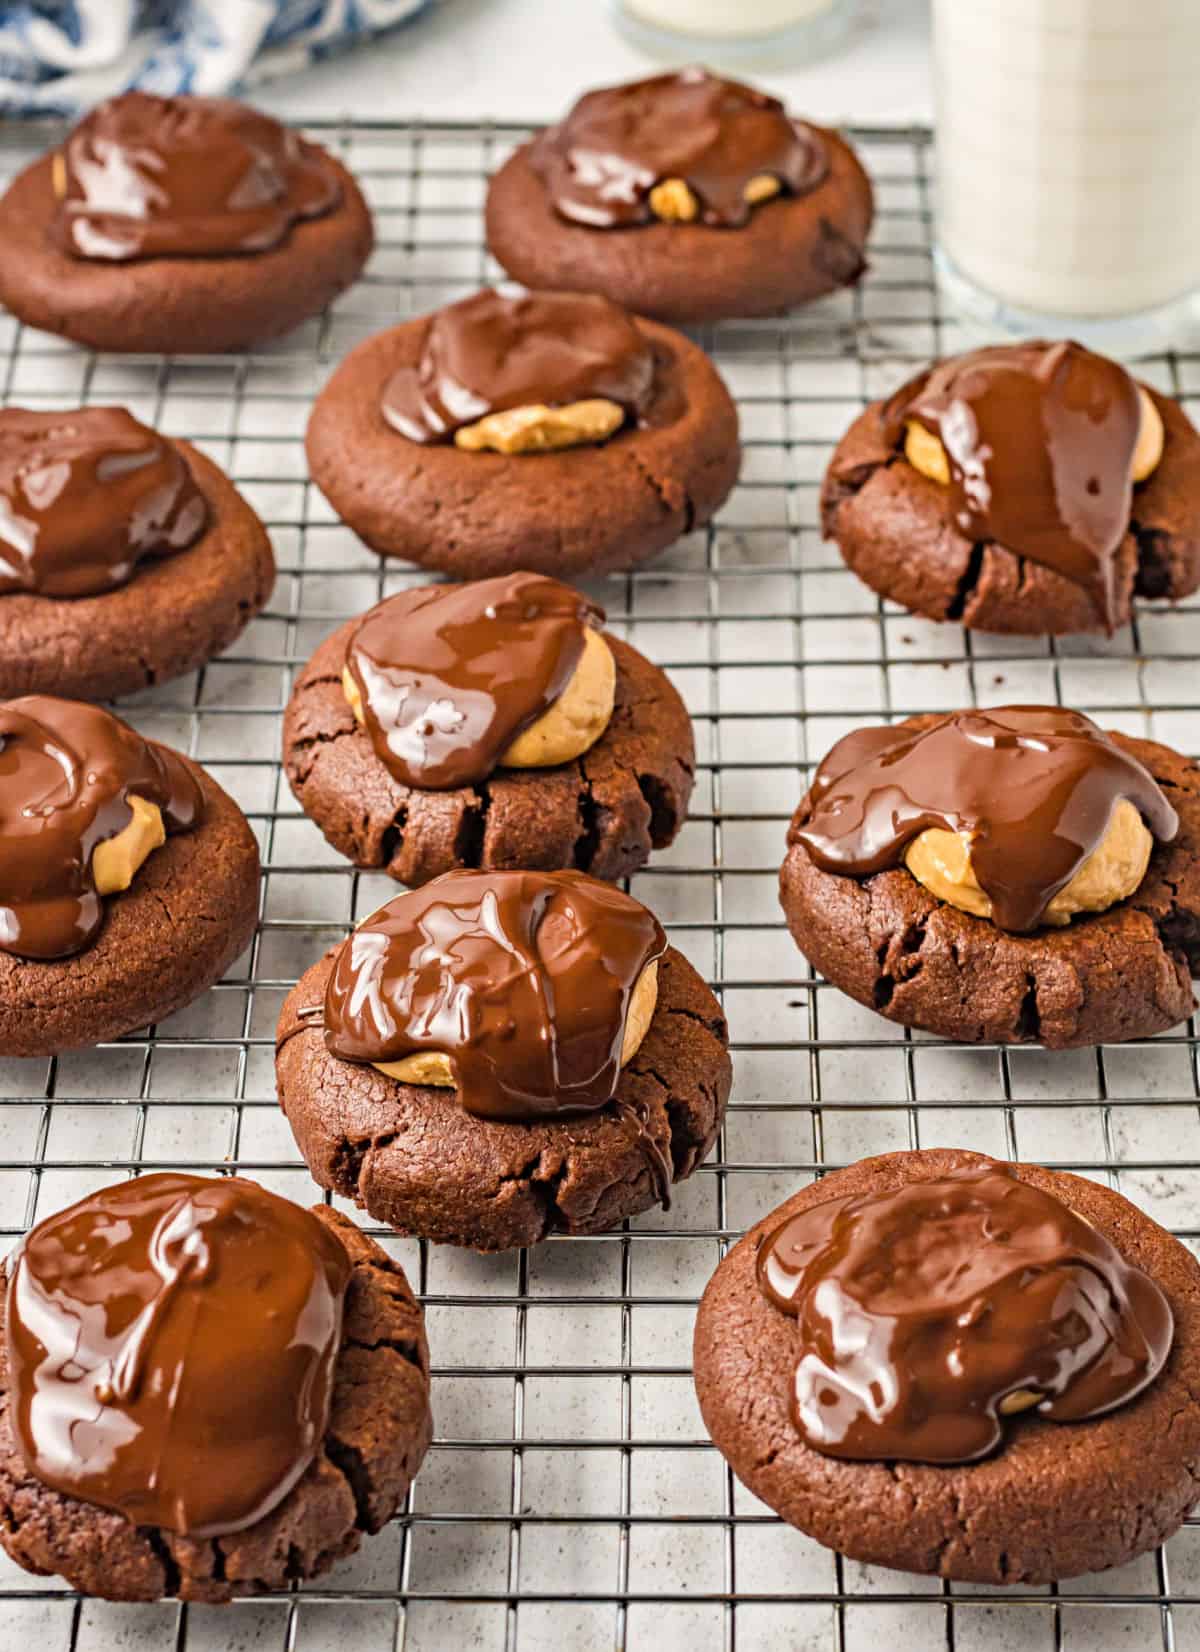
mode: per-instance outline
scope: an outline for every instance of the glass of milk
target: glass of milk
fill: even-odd
[[[1200,0],[933,0],[937,171],[936,258],[944,291],[967,321],[992,334],[1072,336],[1108,353],[1135,354],[1192,338],[1200,320]]]
[[[848,31],[859,8],[859,0],[614,0],[616,13],[624,32],[647,50],[677,61],[693,52],[712,64],[780,60],[780,53],[789,58],[814,57],[838,44]]]

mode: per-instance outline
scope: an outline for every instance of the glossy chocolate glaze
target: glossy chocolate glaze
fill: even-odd
[[[1101,619],[1111,631],[1115,622],[1114,558],[1130,523],[1133,458],[1142,417],[1136,384],[1123,367],[1074,343],[1034,343],[984,348],[937,364],[897,391],[882,410],[889,441],[902,444],[905,420],[914,420],[940,439],[949,461],[951,508],[956,527],[971,539],[992,541],[1064,576],[1089,592]]]
[[[510,296],[488,288],[431,316],[418,364],[398,369],[383,388],[382,411],[386,422],[411,441],[429,443],[450,440],[455,431],[496,412],[533,405],[561,406],[592,398],[605,398],[623,408],[628,422],[638,422],[646,412],[654,392],[655,364],[653,348],[627,312],[602,296],[550,292]]]
[[[201,1538],[241,1531],[274,1508],[308,1469],[326,1433],[350,1264],[341,1242],[309,1212],[245,1179],[155,1173],[108,1187],[35,1227],[10,1265],[6,1318],[10,1420],[29,1472],[57,1491],[118,1512],[131,1521]]]
[[[603,625],[604,611],[558,580],[527,573],[517,573],[464,584],[425,587],[399,593],[368,611],[353,634],[346,663],[361,695],[364,723],[379,758],[400,783],[429,790],[450,789],[480,783],[493,771],[511,742],[548,710],[570,682],[582,655],[587,627]]]
[[[1178,816],[1149,772],[1082,714],[1056,707],[1014,706],[951,713],[920,729],[905,725],[859,729],[839,741],[818,767],[810,792],[807,817],[794,835],[825,871],[859,877],[901,866],[906,847],[928,827],[973,834],[971,856],[975,877],[992,902],[993,922],[1009,931],[1035,930],[1050,902],[1101,843],[1118,800],[1133,802],[1156,839],[1169,842],[1178,830]]]
[[[114,589],[130,581],[141,559],[172,554],[194,543],[209,523],[209,507],[179,449],[120,408],[90,407],[67,413],[36,412],[18,408],[0,409],[0,592],[27,591],[55,597],[81,597]]]
[[[586,93],[564,120],[537,137],[529,158],[562,218],[593,228],[618,228],[657,222],[648,197],[656,184],[670,177],[686,181],[699,203],[701,223],[732,228],[746,223],[753,209],[743,194],[750,179],[765,175],[777,178],[786,194],[803,195],[822,182],[828,171],[828,154],[818,132],[788,116],[780,101],[742,84],[692,68]]]
[[[275,1050],[276,1056],[293,1038],[306,1031],[324,1029],[324,1003],[313,1003],[298,1007],[294,1012],[294,1019],[286,1026],[282,1020],[276,1025]]]
[[[1037,1394],[1036,1416],[1067,1422],[1096,1416],[1127,1402],[1155,1379],[1168,1357],[1174,1332],[1171,1307],[1159,1286],[1065,1204],[994,1164],[908,1185],[887,1193],[846,1197],[810,1207],[784,1223],[761,1244],[757,1263],[758,1283],[770,1302],[797,1321],[792,1417],[805,1443],[831,1457],[954,1464],[986,1456],[1004,1439],[1003,1401],[1016,1394]]]
[[[468,1112],[488,1119],[528,1121],[597,1110],[614,1100],[631,993],[645,967],[665,952],[666,937],[652,913],[621,891],[578,872],[450,872],[389,902],[342,944],[324,999],[327,1049],[342,1059],[365,1063],[393,1062],[422,1051],[442,1051],[453,1062],[459,1102]]]
[[[278,121],[234,100],[185,95],[165,98],[133,90],[99,104],[71,131],[60,152],[66,188],[51,226],[52,239],[67,253],[85,259],[119,261],[168,256],[218,256],[255,254],[283,243],[295,223],[325,215],[341,203],[341,185],[326,156]]]
[[[126,798],[136,795],[158,806],[168,834],[192,830],[203,817],[203,800],[196,781],[175,752],[148,742],[119,719],[99,707],[48,696],[26,696],[0,704],[0,949],[26,958],[53,959],[79,952],[94,941],[103,923],[104,906],[93,880],[92,857],[97,845],[123,831],[133,816]]]
[[[639,1150],[645,1159],[654,1187],[656,1200],[664,1211],[670,1211],[674,1169],[670,1158],[649,1128],[650,1116],[648,1104],[643,1101],[618,1098],[616,1102],[618,1113],[633,1130]]]
[[[672,1161],[650,1129],[649,1106],[643,1100],[614,1097],[614,1103],[619,1116],[628,1125],[647,1164],[658,1202],[664,1210],[670,1210],[674,1171]],[[296,1008],[290,1025],[280,1024],[277,1030],[275,1044],[276,1056],[293,1038],[306,1031],[321,1029],[324,1025],[324,1005],[314,1003]]]

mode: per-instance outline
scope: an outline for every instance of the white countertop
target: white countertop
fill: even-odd
[[[586,87],[647,72],[654,64],[615,31],[607,0],[439,0],[425,16],[391,36],[305,72],[255,89],[255,102],[291,119],[353,114],[360,118],[499,119],[539,121],[554,118]],[[928,0],[864,0],[864,14],[849,43],[808,67],[781,67],[777,72],[745,71],[809,117],[834,122],[855,118],[894,124],[929,120],[931,111]]]

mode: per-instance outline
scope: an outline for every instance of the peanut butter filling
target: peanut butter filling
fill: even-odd
[[[569,761],[583,754],[601,738],[612,716],[615,701],[616,671],[612,653],[600,632],[589,628],[585,634],[582,656],[564,690],[546,712],[513,740],[500,757],[500,766],[518,768],[549,767]],[[349,667],[342,668],[342,689],[358,723],[363,724],[361,695]]]
[[[655,959],[645,967],[633,987],[625,1027],[619,1065],[624,1068],[636,1053],[647,1033],[657,1004],[657,985],[658,963]],[[385,1075],[406,1083],[451,1088],[457,1085],[450,1057],[440,1052],[423,1051],[390,1063],[374,1063],[376,1069]]]
[[[1127,799],[1118,800],[1103,839],[1070,880],[1048,903],[1041,921],[1052,926],[1065,927],[1076,914],[1101,912],[1133,895],[1145,876],[1154,841],[1136,806]],[[932,895],[973,915],[989,919],[993,917],[992,903],[976,878],[971,856],[971,834],[930,827],[910,844],[904,858],[909,871]]]
[[[619,429],[625,418],[624,410],[616,403],[605,398],[591,398],[556,407],[540,404],[532,404],[494,413],[456,431],[454,441],[459,449],[474,452],[489,450],[508,455],[553,451],[604,442]]]
[[[669,177],[662,180],[651,189],[648,199],[651,211],[657,219],[667,222],[693,222],[700,216],[700,204],[695,194],[683,178]],[[780,194],[781,181],[774,175],[763,173],[749,179],[743,189],[743,199],[750,207],[762,204]]]
[[[1133,483],[1145,481],[1154,472],[1162,458],[1165,436],[1161,416],[1145,388],[1138,385],[1141,420],[1131,467]],[[906,420],[904,450],[906,459],[918,472],[942,486],[950,486],[951,477],[948,457],[939,438],[914,419]]]
[[[92,873],[97,893],[103,896],[123,891],[129,888],[136,873],[152,852],[166,843],[166,833],[161,812],[157,805],[139,796],[131,795],[127,799],[133,817],[125,828],[115,836],[99,843],[93,852]]]

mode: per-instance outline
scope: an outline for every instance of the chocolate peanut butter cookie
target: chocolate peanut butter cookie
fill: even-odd
[[[963,1581],[1034,1585],[1122,1564],[1172,1536],[1193,1504],[1200,1456],[1200,1267],[1185,1247],[1115,1191],[1078,1176],[941,1148],[864,1160],[806,1187],[750,1231],[725,1258],[704,1293],[695,1328],[694,1369],[700,1407],[715,1444],[750,1490],[790,1523],[852,1559]]]
[[[192,446],[157,435],[120,408],[91,407],[60,413],[0,409],[0,697],[42,692],[89,699],[114,698],[195,669],[232,642],[268,599],[276,575],[271,546],[260,520],[220,470]]]
[[[587,93],[560,122],[517,150],[491,181],[486,207],[487,240],[492,253],[512,276],[531,287],[600,292],[641,314],[676,323],[712,322],[727,317],[764,315],[813,300],[857,280],[865,268],[863,252],[874,213],[871,186],[852,148],[834,132],[790,117],[777,99],[699,68]]]
[[[530,1244],[552,1232],[599,1233],[661,1202],[708,1155],[721,1123],[732,1078],[725,1023],[715,998],[647,910],[626,894],[578,873],[453,873],[390,902],[306,973],[284,1002],[278,1029],[276,1067],[280,1102],[314,1178],[402,1232],[488,1251]]]
[[[195,96],[161,97],[132,91],[96,106],[60,145],[20,173],[0,200],[0,232],[6,251],[0,263],[0,300],[24,322],[98,350],[177,354],[238,350],[286,332],[319,311],[358,277],[374,244],[370,214],[354,179],[334,157],[266,115],[231,100]]]
[[[321,1205],[307,1211],[247,1180],[158,1173],[111,1186],[37,1225],[9,1261],[0,1342],[0,1541],[16,1563],[37,1574],[57,1573],[82,1592],[114,1600],[153,1601],[165,1596],[214,1603],[311,1579],[357,1548],[364,1532],[376,1533],[398,1508],[430,1441],[428,1354],[421,1314],[401,1269],[348,1219]]]
[[[1200,963],[1200,768],[1164,745],[1099,730],[1086,716],[1052,707],[1006,707],[914,718],[893,727],[863,729],[844,738],[825,758],[792,821],[781,876],[781,901],[793,938],[815,967],[850,996],[894,1021],[963,1041],[1034,1042],[1061,1048],[1152,1036],[1187,1018],[1194,1006],[1191,975]]]
[[[314,404],[306,442],[312,477],[340,517],[376,552],[470,579],[524,568],[565,577],[637,565],[710,519],[731,491],[741,464],[736,407],[705,352],[672,329],[633,317],[603,298],[561,292],[519,296],[489,290],[375,336],[350,352]]]
[[[1129,621],[1134,596],[1179,600],[1200,588],[1200,436],[1176,402],[1135,381],[1121,366],[1071,343],[993,346],[939,363],[860,415],[834,451],[822,490],[822,525],[849,565],[873,590],[917,614],[987,631],[1035,635],[1111,630]]]
[[[326,638],[302,671],[284,716],[284,760],[291,787],[305,810],[339,851],[364,868],[379,868],[413,886],[454,868],[581,869],[610,880],[629,875],[674,838],[683,822],[692,788],[694,749],[690,718],[666,675],[627,644],[601,630],[603,612],[560,582],[528,573],[461,585],[430,586],[399,593]]]
[[[0,704],[0,1046],[11,1056],[45,1055],[114,1038],[167,1016],[214,983],[249,941],[258,915],[259,859],[255,838],[238,806],[193,761],[140,735],[103,709],[73,701],[32,695]]]

